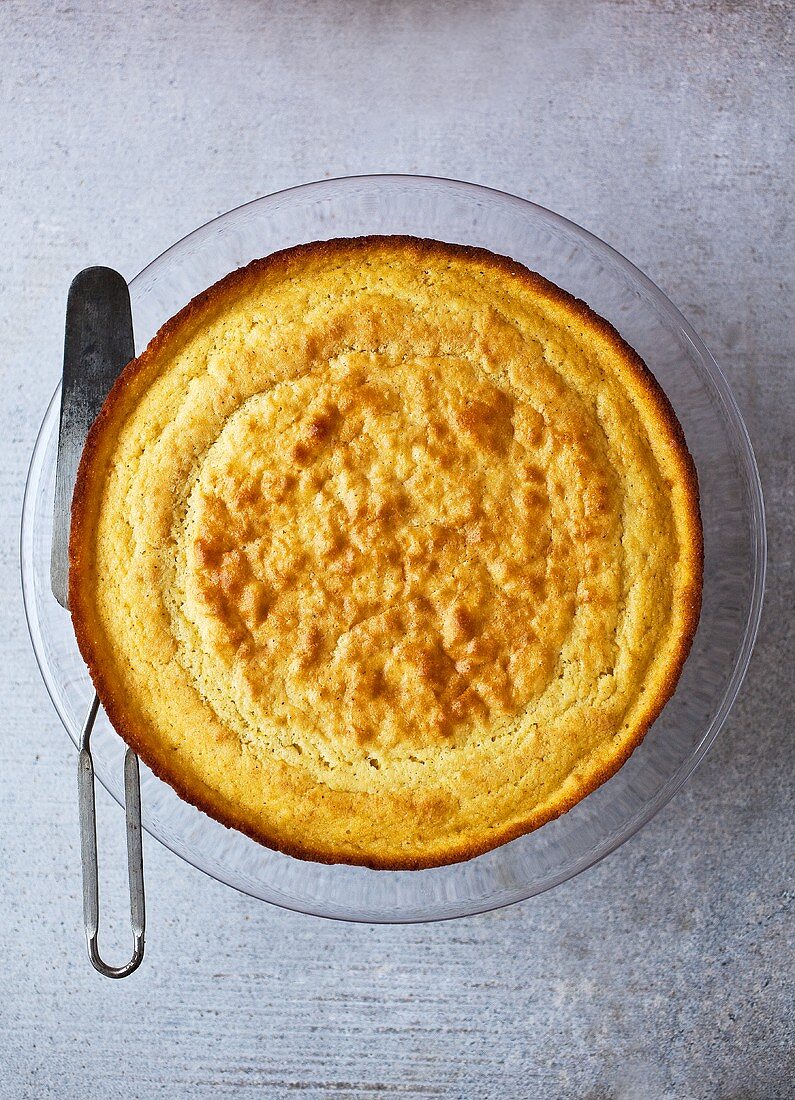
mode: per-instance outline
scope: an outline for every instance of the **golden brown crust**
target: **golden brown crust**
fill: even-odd
[[[691,645],[699,617],[703,554],[696,473],[680,426],[663,391],[637,354],[625,343],[609,323],[592,312],[588,306],[514,261],[479,249],[397,237],[374,237],[316,243],[281,252],[234,272],[197,297],[163,327],[145,351],[123,371],[89,433],[79,469],[73,503],[70,548],[70,602],[78,644],[111,723],[151,769],[187,800],[218,820],[279,851],[320,862],[350,862],[381,869],[418,869],[470,858],[536,828],[564,812],[617,771],[641,740],[672,694]],[[680,510],[685,544],[680,549],[688,567],[679,593],[680,628],[663,677],[632,722],[632,729],[612,756],[557,798],[554,805],[544,805],[507,824],[496,823],[476,837],[454,837],[447,848],[382,855],[371,847],[363,852],[325,848],[241,814],[223,793],[185,770],[156,739],[148,739],[124,692],[120,691],[98,620],[94,597],[96,534],[106,472],[120,427],[158,375],[161,361],[211,324],[235,298],[267,277],[300,278],[305,263],[336,262],[357,255],[390,255],[397,253],[422,265],[464,260],[487,272],[497,272],[527,287],[535,299],[554,303],[586,331],[598,335],[648,403],[644,413],[670,446],[683,496]],[[493,412],[467,406],[458,422],[483,450],[492,446]],[[211,573],[213,546],[204,544],[202,566]],[[298,440],[292,458],[300,463],[305,442]],[[210,594],[217,600],[225,582],[220,580]],[[315,425],[315,435],[323,435],[326,425]],[[465,608],[460,621],[466,626]]]

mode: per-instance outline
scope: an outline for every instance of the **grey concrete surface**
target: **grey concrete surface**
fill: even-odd
[[[4,2],[0,3],[0,395],[0,594],[2,601],[0,704],[0,1096],[25,1098],[265,1096],[451,1098],[583,1097],[592,1100],[687,1097],[753,1100],[793,1096],[793,933],[792,556],[793,520],[792,144],[793,8],[785,3],[655,0],[291,0]],[[532,198],[593,229],[644,268],[695,323],[729,376],[756,446],[769,508],[770,575],[762,629],[746,687],[715,749],[684,790],[641,834],[601,865],[550,894],[505,912],[445,925],[403,928],[351,927],[288,914],[234,894],[146,842],[150,942],[143,969],[122,984],[102,980],[89,969],[82,946],[74,755],[39,680],[22,616],[17,549],[21,493],[35,431],[60,371],[64,298],[72,273],[90,263],[109,263],[130,276],[165,246],[207,218],[261,193],[323,176],[390,170],[446,175],[490,184]],[[110,911],[122,916],[124,858],[120,814],[103,793],[100,798]]]

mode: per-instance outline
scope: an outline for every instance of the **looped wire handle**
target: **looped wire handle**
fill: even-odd
[[[123,978],[135,971],[143,959],[145,943],[145,896],[144,892],[140,778],[138,758],[130,748],[126,751],[124,763],[124,781],[131,927],[134,941],[133,954],[125,965],[113,968],[103,960],[99,953],[98,940],[100,916],[94,768],[90,747],[90,739],[99,707],[99,699],[95,694],[81,733],[78,773],[79,810],[83,875],[83,898],[84,920],[89,960],[99,973],[110,978]]]

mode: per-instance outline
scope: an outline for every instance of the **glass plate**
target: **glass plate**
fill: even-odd
[[[484,247],[519,260],[584,300],[611,322],[647,362],[673,403],[698,468],[706,546],[703,607],[699,628],[676,694],[632,757],[614,777],[562,817],[539,830],[468,862],[420,872],[387,872],[306,862],[273,852],[206,817],[142,767],[143,823],[148,832],[186,861],[232,887],[279,906],[326,917],[375,922],[429,921],[478,913],[526,899],[571,878],[622,844],[671,799],[706,753],[726,719],[746,672],[759,621],[765,572],[765,532],[761,485],[747,432],[721,370],[686,320],[650,280],[602,241],[562,217],[522,199],[466,183],[409,176],[367,176],[317,182],[261,198],[218,217],[169,248],[132,281],[130,288],[138,349],[194,295],[236,267],[281,248],[318,239],[379,233],[401,233]],[[21,558],[25,604],[36,658],[58,714],[75,744],[93,693],[75,642],[69,615],[56,602],[50,590],[49,567],[59,402],[57,390],[45,415],[32,458],[23,508]],[[122,803],[122,742],[101,713],[91,739],[97,776],[115,799]]]

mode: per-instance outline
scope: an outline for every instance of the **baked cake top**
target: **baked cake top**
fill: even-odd
[[[374,237],[306,245],[277,254],[231,274],[190,303],[123,372],[89,435],[78,477],[72,520],[70,598],[78,641],[111,722],[153,770],[206,812],[273,847],[302,857],[390,868],[422,867],[466,858],[530,830],[562,812],[615,772],[640,740],[674,689],[699,616],[701,540],[694,469],[669,402],[636,354],[584,304],[512,261],[479,250],[408,238]]]

